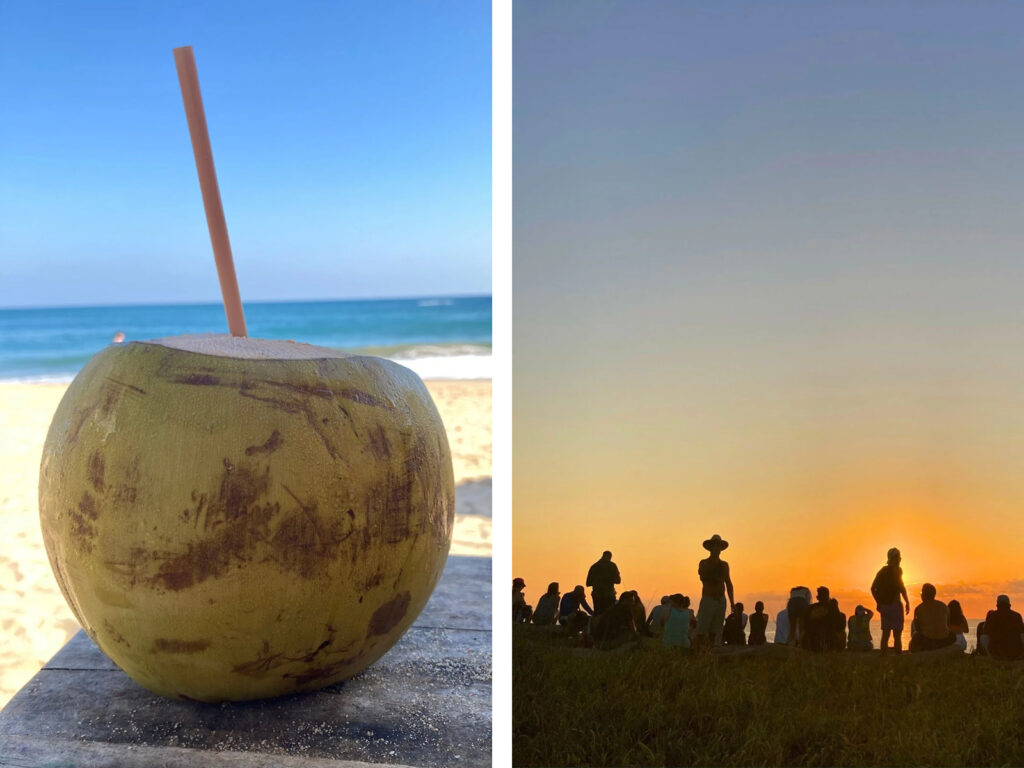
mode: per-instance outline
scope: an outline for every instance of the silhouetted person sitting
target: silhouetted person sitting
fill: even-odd
[[[789,620],[788,609],[782,609],[776,616],[774,640],[774,644],[789,644],[790,636],[790,624]]]
[[[556,581],[549,584],[547,592],[539,598],[533,614],[533,624],[543,626],[553,626],[557,622],[559,614],[559,602],[560,594],[559,585]]]
[[[1020,614],[1010,609],[1010,598],[1006,595],[998,595],[996,609],[988,612],[985,621],[985,632],[988,638],[987,649],[989,654],[994,658],[1015,660],[1024,657],[1024,623]]]
[[[690,635],[693,622],[693,614],[689,607],[691,600],[681,594],[677,593],[670,597],[667,611],[668,615],[664,623],[664,628],[662,634],[662,642],[664,646],[691,649]]]
[[[750,631],[748,641],[749,646],[763,645],[766,644],[766,629],[769,617],[764,611],[764,605],[762,601],[755,602],[755,611],[749,616],[749,623]]]
[[[969,633],[969,626],[961,605],[955,598],[948,603],[949,613],[949,627],[955,638],[954,643],[961,651],[966,651],[967,644],[965,635]]]
[[[631,593],[624,593],[622,599],[615,603],[603,613],[595,613],[590,622],[591,636],[596,647],[603,650],[612,649],[631,641],[638,640],[638,632],[634,618],[634,601]]]
[[[665,595],[661,599],[660,604],[653,608],[647,621],[647,627],[653,636],[661,636],[671,608],[671,603],[670,596]]]
[[[830,619],[833,636],[831,650],[838,652],[843,650],[846,646],[846,626],[847,616],[840,610],[837,598],[832,598],[830,601],[832,610]]]
[[[817,601],[809,607],[805,621],[804,637],[801,641],[801,647],[814,652],[823,652],[832,650],[834,646],[837,608],[832,604],[828,587],[820,586],[817,590]]]
[[[647,617],[645,608],[638,594],[634,589],[624,593],[620,599],[626,598],[631,608],[633,615],[634,624],[638,632],[642,636],[649,637],[653,636],[647,625]]]
[[[986,656],[988,655],[988,641],[989,639],[985,631],[985,621],[980,621],[976,628],[976,644],[975,653],[979,655]]]
[[[612,560],[612,555],[611,551],[605,551],[600,560],[593,564],[589,569],[586,581],[586,585],[592,588],[592,596],[594,604],[594,614],[600,614],[616,604],[616,594],[615,585],[620,584],[621,580],[618,568]]]
[[[572,592],[566,593],[562,598],[559,610],[559,624],[566,628],[570,635],[576,634],[586,628],[589,616],[593,615],[594,611],[586,601],[585,590],[582,585],[577,585]]]
[[[881,619],[882,629],[881,650],[884,655],[888,650],[889,636],[893,635],[893,650],[898,653],[902,653],[902,634],[904,626],[904,616],[910,612],[909,599],[903,580],[900,551],[896,548],[891,548],[887,554],[887,564],[879,570],[871,586],[871,593],[875,600]],[[900,596],[905,603],[905,609],[900,602]]]
[[[872,650],[873,644],[870,627],[870,621],[873,616],[874,612],[862,605],[857,605],[853,614],[848,621],[848,630],[847,649],[853,651],[861,651]]]
[[[788,630],[785,642],[792,646],[801,646],[805,629],[805,623],[811,600],[811,593],[808,587],[798,586],[791,589],[785,612]]]
[[[941,649],[955,643],[955,637],[949,630],[949,610],[945,603],[936,599],[936,589],[931,583],[924,583],[921,590],[921,603],[915,608],[910,645],[910,652],[918,652]]]
[[[716,534],[703,542],[703,547],[710,552],[710,556],[700,561],[698,568],[698,574],[702,583],[702,595],[697,614],[697,639],[704,649],[709,650],[711,646],[721,644],[723,628],[726,612],[726,595],[731,610],[734,602],[734,591],[727,562],[721,560],[720,555],[729,545],[720,535]]]
[[[523,591],[525,587],[525,581],[521,578],[514,578],[512,588],[512,615],[514,623],[529,623],[532,616],[532,608],[527,604]]]
[[[742,646],[746,645],[745,629],[747,621],[747,617],[743,612],[743,604],[739,602],[734,604],[733,609],[729,616],[725,620],[723,630],[723,643],[726,645],[735,645]]]

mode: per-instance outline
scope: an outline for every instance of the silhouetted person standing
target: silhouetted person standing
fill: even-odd
[[[1024,622],[1020,614],[1010,609],[1010,599],[1006,594],[998,595],[996,609],[988,612],[985,621],[985,633],[988,637],[987,650],[989,655],[995,658],[1006,659],[1020,659],[1024,656]]]
[[[586,581],[586,585],[592,588],[592,595],[595,615],[599,615],[616,604],[616,594],[615,585],[620,584],[621,580],[617,566],[612,560],[612,555],[611,551],[605,551],[600,559],[590,567]]]
[[[723,628],[726,612],[726,595],[730,611],[734,604],[734,591],[727,562],[721,560],[720,555],[728,546],[728,542],[722,539],[720,535],[716,534],[703,542],[703,547],[710,552],[710,556],[700,561],[698,568],[698,574],[702,583],[702,596],[698,607],[697,624],[697,639],[708,648],[713,644],[721,644]]]
[[[904,626],[904,615],[910,612],[909,599],[903,580],[900,551],[896,548],[891,548],[887,554],[888,563],[878,571],[871,587],[871,592],[876,602],[881,619],[882,631],[880,647],[883,654],[887,652],[890,634],[893,634],[893,649],[898,653],[902,653],[902,633]],[[905,609],[900,602],[900,596],[905,603]]]

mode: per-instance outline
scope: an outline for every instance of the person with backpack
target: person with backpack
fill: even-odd
[[[879,570],[871,586],[871,593],[875,600],[882,624],[882,634],[880,647],[883,654],[887,653],[890,635],[893,635],[893,650],[897,653],[902,653],[902,634],[904,626],[904,616],[909,614],[910,610],[909,598],[903,580],[900,550],[894,547],[887,552],[887,564]],[[901,605],[900,597],[906,605]]]

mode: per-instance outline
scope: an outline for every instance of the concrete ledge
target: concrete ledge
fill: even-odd
[[[193,768],[198,765],[211,768],[375,768],[383,764],[323,758],[294,757],[243,752],[213,752],[173,747],[148,747],[100,744],[95,742],[71,742],[56,740],[43,740],[27,737],[19,745],[13,754],[0,756],[0,765],[14,768],[44,766],[48,768],[106,768],[110,766],[130,765],[139,768]],[[387,768],[411,768],[391,763]]]
[[[170,766],[202,764],[216,766],[353,766],[371,764],[433,766],[491,765],[491,559],[452,556],[424,612],[396,646],[365,672],[345,682],[312,693],[263,701],[228,704],[206,704],[174,701],[155,696],[130,680],[81,631],[0,711],[0,766]]]

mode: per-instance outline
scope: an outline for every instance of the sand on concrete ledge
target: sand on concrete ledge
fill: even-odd
[[[56,585],[42,541],[38,515],[38,476],[42,447],[52,416],[68,385],[64,384],[1,384],[0,389],[0,638],[0,709],[80,628]],[[491,382],[482,380],[426,382],[448,431],[456,483],[456,520],[451,554],[491,556]]]

